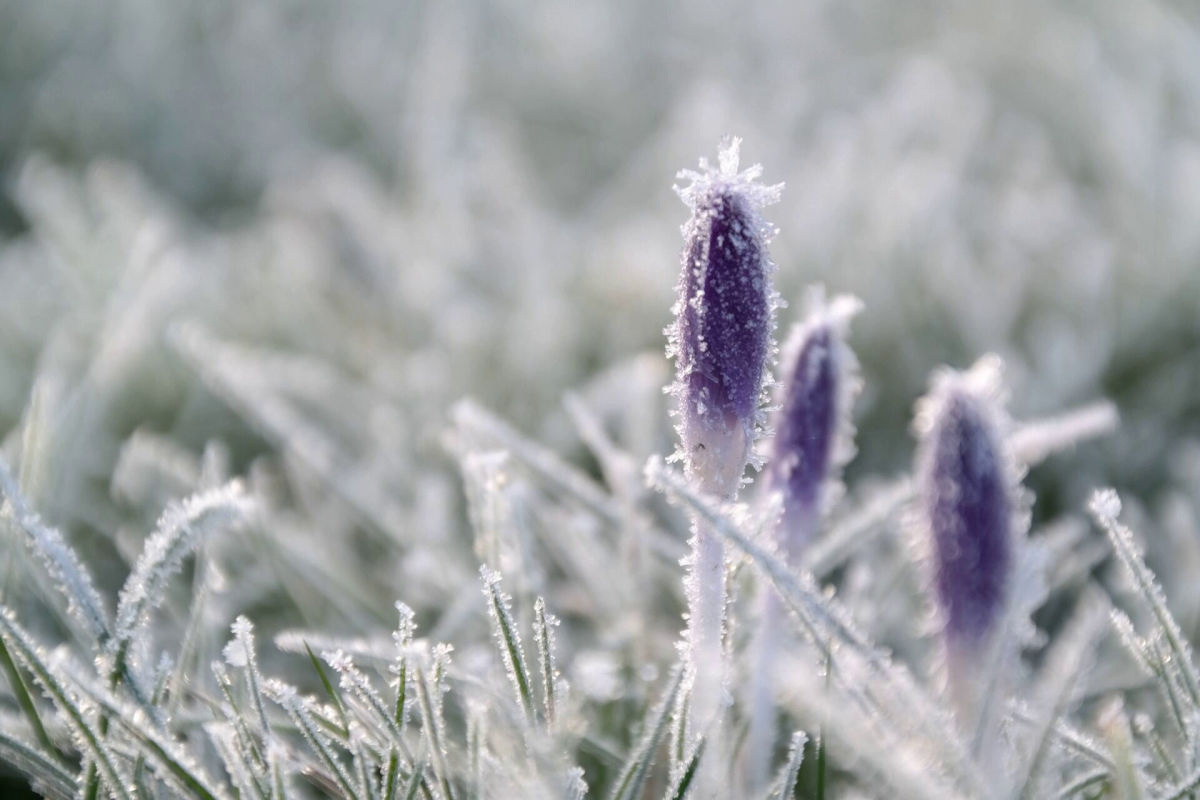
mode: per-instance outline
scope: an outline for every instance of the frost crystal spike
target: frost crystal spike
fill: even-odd
[[[979,656],[1001,618],[1006,605],[1015,557],[1014,521],[1018,513],[1017,475],[1013,460],[1006,449],[999,392],[999,361],[986,358],[965,374],[946,372],[935,378],[933,389],[918,408],[917,429],[922,441],[918,465],[921,505],[932,544],[933,587],[943,624],[951,673],[957,660]]]
[[[677,376],[672,392],[677,399],[682,453],[689,475],[707,491],[728,496],[736,491],[758,420],[767,362],[771,352],[776,298],[770,279],[775,267],[768,258],[767,241],[775,230],[763,221],[758,210],[778,199],[782,185],[764,186],[757,182],[761,166],[737,172],[739,140],[733,139],[723,145],[716,170],[702,158],[699,172],[683,171],[677,176],[691,183],[675,189],[693,213],[682,229],[684,239],[674,325],[668,329],[669,352],[676,360]]]

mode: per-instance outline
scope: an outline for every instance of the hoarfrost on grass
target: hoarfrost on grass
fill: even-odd
[[[0,445],[4,527],[14,534],[5,572],[5,671],[0,758],[52,797],[85,793],[283,797],[662,796],[718,765],[736,788],[743,761],[686,714],[688,686],[676,649],[684,590],[677,564],[693,513],[730,547],[712,559],[731,588],[720,631],[733,732],[749,722],[741,698],[754,584],[777,586],[791,606],[777,642],[798,677],[784,688],[768,758],[781,795],[828,762],[831,795],[940,797],[1134,795],[1183,799],[1196,789],[1195,593],[1190,566],[1200,511],[1185,454],[1194,406],[1198,164],[1196,25],[1175,8],[1144,6],[1021,7],[1003,21],[984,9],[847,15],[823,9],[759,9],[730,26],[722,14],[659,18],[652,3],[479,20],[472,4],[360,4],[313,16],[314,4],[241,6],[221,0],[205,16],[102,3],[77,27],[68,1],[7,11],[23,45],[8,52],[16,136],[1,137],[10,190],[0,208]],[[786,199],[736,163],[736,146],[678,180],[689,208],[716,185],[736,188],[755,211],[776,200],[783,230],[761,225],[783,268],[773,276],[789,301],[814,279],[864,298],[854,341],[863,358],[862,453],[796,567],[765,545],[756,513],[712,501],[657,465],[648,491],[637,466],[673,448],[660,394],[668,370],[659,348],[675,244],[664,171],[731,117],[755,132],[752,144],[795,189]],[[915,494],[901,420],[930,367],[996,348],[1011,367],[1015,411],[1036,418],[1005,433],[1006,444],[1049,499],[1029,533],[1047,580],[1017,566],[1011,636],[1022,645],[1016,682],[988,700],[1011,768],[996,782],[941,703],[921,603],[920,568],[896,539]],[[1099,480],[1122,486],[1125,511],[1107,494],[1092,509],[1108,539],[1079,526],[1080,493]],[[737,75],[713,69],[711,39],[755,54]],[[481,560],[503,573],[511,597],[468,590]],[[215,530],[248,509],[217,489],[240,473],[255,524]],[[1067,622],[1081,598],[1096,599],[1103,630]],[[755,238],[739,227],[708,244],[746,256]],[[753,401],[750,437],[767,434],[764,393],[734,392]],[[719,299],[703,287],[675,304],[679,315]],[[213,501],[183,525],[175,515],[198,493]],[[694,404],[705,419],[724,406],[712,390]],[[721,337],[707,334],[694,347],[699,360],[712,358]],[[466,526],[460,472],[467,473],[475,534]],[[1112,444],[1054,454],[1112,430]],[[86,163],[101,151],[137,161]],[[130,669],[110,669],[127,644]]]

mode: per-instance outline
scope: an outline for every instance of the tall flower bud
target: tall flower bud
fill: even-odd
[[[1009,604],[1018,543],[1017,533],[1024,515],[1019,488],[1019,472],[1006,444],[1007,420],[1002,407],[1000,359],[991,357],[980,360],[968,373],[944,372],[936,376],[930,393],[919,403],[915,428],[921,440],[917,466],[921,510],[929,537],[933,592],[943,631],[950,693],[961,710],[968,708],[974,693],[971,676],[979,672]]]
[[[677,176],[691,182],[675,189],[693,213],[681,229],[685,239],[673,326],[668,329],[668,354],[676,357],[677,379],[671,390],[676,398],[681,451],[690,478],[706,491],[728,497],[735,493],[748,458],[759,417],[767,365],[772,350],[775,309],[778,301],[770,280],[775,267],[768,257],[767,242],[775,230],[761,219],[759,209],[778,200],[783,185],[759,185],[760,165],[738,173],[740,139],[732,139],[723,145],[717,170],[701,159],[699,172],[684,170]]]
[[[779,493],[783,511],[777,530],[777,543],[788,560],[795,564],[805,543],[811,540],[822,512],[835,496],[839,470],[854,455],[853,428],[850,416],[851,406],[860,386],[857,359],[844,341],[850,319],[862,308],[855,297],[840,296],[827,304],[819,287],[809,294],[807,320],[794,326],[783,349],[781,376],[777,391],[778,409],[774,418],[775,431],[768,470],[768,489]]]
[[[738,172],[739,140],[733,139],[723,144],[716,170],[702,158],[699,171],[683,171],[677,176],[689,184],[675,189],[693,213],[682,229],[684,239],[674,325],[668,328],[668,354],[676,359],[677,377],[670,391],[676,397],[680,452],[689,480],[701,491],[724,499],[735,497],[760,424],[767,364],[772,354],[775,310],[778,300],[770,279],[775,268],[768,257],[767,243],[774,230],[759,217],[760,208],[777,200],[783,187],[759,185],[760,166]],[[724,552],[721,540],[698,523],[693,528],[686,586],[688,605],[688,676],[691,689],[688,722],[694,732],[710,730],[710,745],[721,738],[717,727],[725,693],[726,667],[722,641],[726,592]],[[700,797],[720,796],[719,780],[707,772],[700,779]]]
[[[775,543],[789,564],[799,565],[803,548],[814,536],[822,514],[840,488],[837,474],[854,453],[851,407],[860,385],[857,359],[844,341],[851,318],[862,308],[856,297],[839,296],[827,304],[821,287],[815,287],[809,292],[805,321],[794,325],[783,349],[773,425],[774,433],[767,469],[766,488],[772,501],[779,502],[780,515],[774,530]],[[776,653],[784,612],[777,596],[768,588],[764,595],[755,651],[755,666],[748,682],[750,718],[744,764],[748,793],[760,794],[767,784],[775,734]]]

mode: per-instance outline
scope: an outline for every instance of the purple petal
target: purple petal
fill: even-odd
[[[962,387],[948,386],[927,432],[925,460],[921,471],[922,501],[932,535],[935,592],[942,612],[948,643],[974,646],[984,641],[994,628],[1004,608],[1013,561],[1012,521],[1014,512],[1012,483],[997,431],[991,423],[983,400]]]
[[[690,477],[706,491],[725,496],[735,495],[757,431],[768,358],[773,348],[774,312],[777,298],[770,281],[774,267],[767,254],[767,239],[773,231],[759,216],[759,209],[777,200],[783,185],[764,186],[757,181],[762,169],[756,165],[738,172],[738,139],[722,145],[719,168],[714,169],[702,158],[699,170],[678,173],[690,183],[675,189],[693,213],[683,228],[684,241],[674,323],[668,330],[668,354],[676,359],[676,379],[671,389],[676,399],[683,458]]]
[[[839,378],[833,351],[833,333],[826,324],[810,330],[801,342],[783,387],[780,409],[777,417],[770,476],[772,487],[783,492],[785,518],[795,509],[816,509],[820,489],[829,471],[838,422]]]
[[[678,321],[678,369],[686,380],[685,397],[688,412],[708,422],[749,421],[757,409],[770,342],[772,322],[766,249],[758,216],[746,198],[729,187],[699,199],[687,227],[679,293],[681,311]]]

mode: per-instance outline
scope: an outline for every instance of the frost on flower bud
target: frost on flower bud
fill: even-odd
[[[830,490],[838,470],[854,455],[850,408],[859,385],[857,361],[844,339],[849,320],[862,308],[858,299],[842,295],[827,304],[819,287],[810,293],[807,319],[794,327],[783,350],[781,378],[777,390],[778,409],[774,419],[775,432],[768,475],[769,490],[779,493],[783,512],[777,529],[778,543],[789,559],[794,561],[804,543],[811,538],[821,513],[833,494]]]
[[[982,655],[1005,611],[1015,562],[1017,520],[1022,514],[1019,504],[1018,473],[1003,436],[1006,423],[1001,404],[999,359],[984,358],[965,374],[946,372],[935,378],[932,390],[919,404],[916,427],[921,440],[918,469],[921,508],[930,537],[933,589],[944,630],[951,680],[955,680],[954,672]]]
[[[757,182],[761,166],[738,172],[738,139],[723,144],[717,169],[701,159],[699,172],[683,171],[678,176],[691,182],[675,189],[693,213],[681,230],[685,239],[673,326],[667,330],[670,343],[667,352],[676,359],[677,377],[672,391],[677,401],[682,453],[690,477],[707,491],[723,495],[734,494],[746,463],[759,415],[766,365],[771,352],[776,298],[770,278],[774,268],[768,256],[767,243],[773,229],[760,218],[760,208],[777,200],[783,185],[763,186]]]

